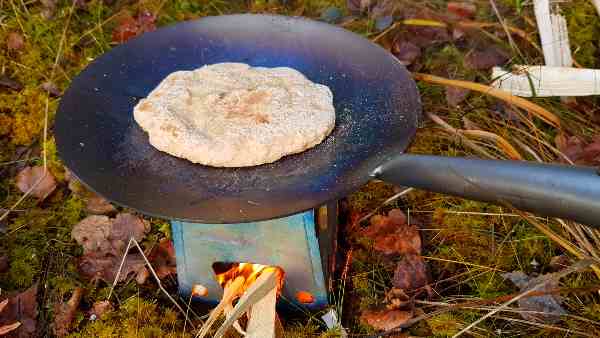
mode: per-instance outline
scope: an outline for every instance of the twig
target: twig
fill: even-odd
[[[451,337],[453,338],[458,337],[467,332],[474,327],[486,319],[501,311],[506,308],[511,304],[539,289],[543,287],[550,279],[558,280],[563,277],[575,271],[581,270],[586,268],[592,264],[592,260],[582,260],[577,262],[570,267],[559,272],[547,279],[542,281],[533,287],[528,289],[517,296],[514,297],[510,300],[505,302],[498,307],[488,313],[472,323]]]
[[[110,298],[117,283],[126,259],[128,252],[133,244],[135,245],[144,260],[146,265],[150,271],[154,278],[159,288],[167,297],[178,309],[181,313],[187,319],[186,311],[183,310],[183,309],[178,303],[164,288],[157,274],[143,251],[138,242],[134,237],[131,237],[125,250],[118,270],[106,300],[110,300]]]
[[[227,304],[231,303],[242,291],[245,280],[244,276],[238,276],[229,284],[224,288],[223,296],[221,300],[217,306],[212,310],[208,319],[201,328],[196,337],[200,338],[204,338],[210,329],[212,325],[221,314]],[[233,318],[233,314],[230,318]]]
[[[481,268],[489,270],[499,271],[502,272],[506,272],[506,271],[496,268],[481,265],[473,263],[463,262],[452,260],[428,256],[421,256],[422,258],[432,260],[441,261],[446,262],[459,264]]]
[[[387,199],[371,212],[368,214],[359,219],[356,223],[356,224],[360,224],[364,220],[368,219],[374,215],[383,207],[396,200],[400,197],[414,190],[413,188],[407,188]]]
[[[46,145],[47,141],[48,121],[49,102],[49,98],[50,97],[46,96],[45,105],[44,119],[43,140],[43,145],[42,149],[44,174],[16,201],[13,205],[0,216],[0,221],[4,220],[11,212],[14,209],[26,198],[27,198],[32,191],[45,179],[48,174],[47,161],[47,152]],[[61,39],[58,52],[52,69],[52,75],[58,63],[60,54],[62,53],[62,47],[64,43],[67,29],[69,25],[72,12],[76,3],[76,0],[73,0],[71,8]],[[10,3],[14,6],[13,2]]]
[[[510,321],[531,325],[548,329],[560,331],[564,332],[577,334],[581,336],[588,337],[592,337],[594,338],[598,336],[591,334],[585,332],[559,327],[536,322],[513,318],[501,316],[497,316],[495,315],[492,317],[505,320]]]
[[[463,135],[455,128],[450,125],[438,116],[432,113],[426,113],[427,117],[435,123],[439,125],[450,133],[460,138],[463,143],[468,146],[473,150],[477,152],[481,155],[491,159],[496,159],[496,157],[492,155],[483,148],[474,143],[467,138]]]
[[[490,3],[493,10],[500,24],[505,32],[509,42],[511,48],[517,52],[521,58],[525,58],[524,57],[520,50],[515,43],[506,24],[504,19],[501,15],[498,9],[494,0],[490,0]]]
[[[510,158],[514,160],[521,160],[523,159],[519,152],[507,141],[503,138],[497,134],[482,130],[459,130],[460,133],[469,136],[487,139],[492,141],[496,143],[508,156]]]
[[[263,298],[277,286],[277,281],[276,274],[272,271],[265,271],[260,275],[239,300],[229,318],[228,317],[215,334],[214,337],[218,338],[222,337],[226,330],[244,313],[255,303],[259,300]]]

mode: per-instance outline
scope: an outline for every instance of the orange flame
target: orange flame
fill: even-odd
[[[269,271],[273,271],[276,275],[278,282],[278,293],[280,292],[283,286],[284,272],[281,268],[274,266],[270,266],[259,264],[247,263],[241,262],[243,263],[233,263],[229,269],[223,272],[216,271],[216,278],[218,282],[222,287],[226,287],[230,283],[236,278],[240,276],[244,277],[244,282],[242,290],[247,290],[250,285],[263,273]]]

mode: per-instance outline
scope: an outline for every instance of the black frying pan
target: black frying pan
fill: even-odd
[[[96,60],[74,80],[62,99],[56,118],[55,131],[58,150],[67,167],[86,185],[113,202],[136,209],[146,214],[168,218],[206,223],[235,223],[276,218],[309,209],[348,194],[375,177],[399,185],[416,187],[484,201],[504,203],[546,215],[568,218],[592,225],[600,225],[600,179],[593,168],[535,164],[523,162],[471,160],[430,156],[402,155],[415,133],[421,114],[421,103],[415,84],[407,70],[386,51],[366,39],[340,28],[302,18],[260,15],[232,15],[206,18],[178,24],[145,34],[113,49]],[[216,168],[198,165],[156,150],[149,144],[147,136],[133,120],[132,111],[139,99],[144,97],[169,73],[179,70],[189,70],[218,62],[241,62],[256,66],[288,66],[300,71],[313,81],[329,86],[333,92],[336,111],[336,128],[322,144],[300,154],[289,156],[271,164],[245,168]]]

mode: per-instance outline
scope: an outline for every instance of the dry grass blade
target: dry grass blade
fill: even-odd
[[[518,47],[513,40],[507,25],[506,24],[504,19],[500,13],[498,9],[494,0],[489,0],[490,4],[501,26],[505,32],[510,45],[512,49],[518,53],[521,58],[523,58],[523,55]]]
[[[46,150],[48,131],[48,124],[49,102],[49,98],[47,95],[46,97],[44,117],[43,142],[42,152],[43,156],[43,161],[44,175],[38,180],[7,210],[0,216],[0,221],[4,220],[23,200],[28,197],[31,193],[46,177],[48,172],[47,161],[47,148]],[[58,50],[52,70],[52,77],[63,52],[63,46],[66,40],[66,33],[69,26],[71,16],[75,7],[77,1],[73,0],[72,3],[66,25],[62,33],[61,39]]]
[[[487,266],[480,265],[478,264],[459,261],[434,257],[428,256],[421,256],[425,259],[431,260],[438,261],[453,263],[469,266],[480,268],[488,270],[492,270],[502,272],[506,272],[506,271],[499,269]]]
[[[497,28],[502,28],[506,27],[509,32],[518,36],[522,39],[526,41],[538,51],[542,53],[541,47],[531,38],[527,32],[521,29],[515,27],[509,26],[505,24],[503,25],[496,23],[483,22],[469,21],[462,21],[457,23],[457,27],[468,28],[474,28],[482,30],[486,28],[492,27]]]
[[[184,316],[186,320],[189,320],[187,314],[179,304],[164,288],[155,270],[152,266],[136,239],[134,237],[130,237],[130,239],[126,248],[124,251],[122,259],[114,280],[106,300],[110,300],[115,287],[118,282],[121,273],[127,256],[130,249],[132,245],[135,245],[144,260],[146,265],[155,279],[156,282],[159,288],[166,296],[177,308]]]
[[[0,327],[0,336],[3,336],[13,331],[22,325],[21,324],[20,322],[15,322],[15,323],[7,325]]]
[[[506,308],[511,304],[514,303],[520,299],[526,297],[530,294],[545,286],[547,281],[543,281],[535,286],[521,293],[517,296],[508,301],[505,302],[498,307],[491,311],[452,336],[453,338],[458,337],[467,332],[486,319],[492,316]],[[571,267],[567,268],[560,272],[556,273],[556,275],[551,278],[558,280],[563,277],[564,277],[573,272],[585,269],[591,265],[593,261],[585,259],[575,263]]]
[[[499,135],[487,131],[479,130],[460,130],[460,133],[469,136],[490,140],[496,143],[508,156],[510,158],[514,160],[521,160],[523,159],[519,152],[507,141]]]
[[[586,257],[580,248],[572,244],[567,240],[553,231],[546,225],[541,223],[526,213],[518,210],[514,211],[519,214],[535,227],[541,232],[552,240],[556,242],[571,254],[580,259],[586,258]],[[594,272],[599,279],[600,277],[600,267],[596,264],[592,264],[591,267]]]
[[[374,215],[383,207],[396,200],[402,196],[414,190],[413,188],[407,188],[387,199],[380,205],[371,212],[359,219],[356,223],[359,224],[364,221],[368,219]]]
[[[574,330],[560,327],[536,322],[519,319],[501,316],[493,316],[493,318],[496,318],[519,323],[536,326],[550,330],[560,331],[572,334],[575,334],[584,337],[598,337],[595,335],[591,334],[581,331]]]
[[[498,158],[492,155],[483,148],[474,143],[469,140],[457,129],[451,126],[438,116],[434,114],[430,113],[425,113],[432,121],[440,126],[450,133],[460,138],[463,143],[481,155],[488,158],[493,159]]]
[[[476,91],[493,96],[525,110],[541,119],[547,123],[557,128],[561,128],[561,123],[558,117],[544,108],[527,100],[517,97],[506,92],[489,86],[469,81],[459,80],[453,80],[428,74],[418,73],[414,73],[415,79],[429,83],[442,85],[453,86]]]

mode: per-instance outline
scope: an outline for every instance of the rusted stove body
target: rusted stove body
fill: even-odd
[[[184,297],[189,297],[192,287],[198,283],[208,289],[208,295],[203,297],[195,297],[195,300],[212,303],[218,302],[222,295],[222,289],[216,281],[213,264],[217,262],[245,262],[279,266],[285,271],[284,288],[279,301],[279,306],[294,308],[302,307],[312,310],[323,309],[328,303],[328,294],[332,281],[332,273],[335,262],[337,227],[337,203],[331,203],[322,207],[286,217],[265,221],[236,224],[203,224],[172,221],[172,233],[176,252],[178,279],[180,292]],[[297,292],[309,293],[314,301],[309,303],[303,303],[298,300]]]

